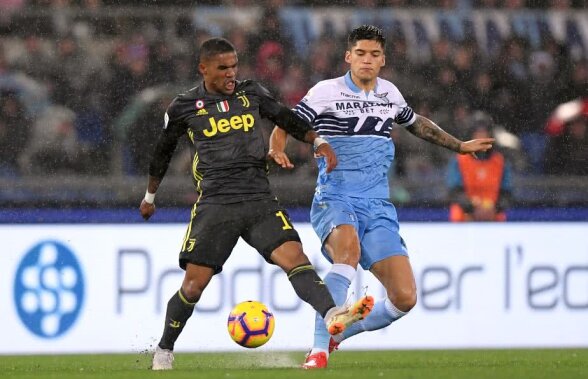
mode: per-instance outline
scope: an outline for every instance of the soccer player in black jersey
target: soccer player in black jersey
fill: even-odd
[[[269,92],[257,82],[249,80],[236,81],[238,62],[237,54],[231,42],[221,38],[212,38],[202,44],[199,55],[199,69],[204,79],[202,84],[176,97],[165,112],[165,123],[149,167],[149,178],[147,192],[140,206],[140,212],[144,219],[149,219],[155,211],[154,196],[163,178],[180,137],[187,135],[193,146],[192,174],[198,195],[181,249],[178,264],[186,272],[181,287],[168,301],[163,335],[154,353],[152,370],[166,370],[172,368],[174,345],[211,278],[220,271],[240,237],[257,250],[267,262],[280,266],[287,274],[297,295],[323,316],[333,335],[339,333],[352,323],[366,316],[373,305],[373,298],[366,296],[351,307],[336,308],[331,295],[304,253],[297,233],[294,229],[286,211],[271,193],[266,168],[267,149],[260,128],[262,118],[267,118],[279,125],[295,138],[314,145],[316,155],[324,157],[330,172],[338,162],[332,148],[314,132],[309,124],[273,98]]]

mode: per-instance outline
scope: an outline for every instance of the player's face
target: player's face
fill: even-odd
[[[208,92],[220,94],[230,95],[234,92],[236,83],[235,81],[238,69],[238,60],[236,52],[228,52],[215,55],[205,60],[199,64],[199,70],[203,76],[206,88]]]
[[[379,73],[381,68],[385,65],[385,57],[383,49],[380,43],[374,40],[359,40],[350,50],[346,51],[345,61],[350,64],[350,69],[353,76],[362,81],[371,81],[375,80]]]

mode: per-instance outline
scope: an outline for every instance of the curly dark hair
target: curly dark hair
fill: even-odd
[[[383,31],[379,28],[375,26],[371,25],[363,25],[354,29],[349,33],[348,40],[348,48],[350,49],[360,40],[374,40],[380,43],[383,49],[385,49],[386,42],[386,38],[384,36]]]

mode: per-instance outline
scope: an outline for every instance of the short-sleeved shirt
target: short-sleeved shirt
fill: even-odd
[[[187,134],[193,146],[192,177],[198,192],[200,203],[236,203],[245,200],[257,200],[273,198],[268,181],[266,156],[268,148],[260,127],[262,118],[267,118],[277,123],[279,117],[285,106],[275,100],[268,90],[253,80],[237,81],[234,93],[230,95],[214,94],[207,92],[203,84],[176,97],[169,106],[165,114],[165,126],[150,166],[150,175],[163,178],[180,136]]]
[[[317,181],[317,195],[322,193],[355,197],[389,199],[388,171],[394,156],[395,147],[390,137],[391,130],[396,124],[405,127],[414,123],[416,116],[395,85],[378,77],[376,87],[368,93],[364,92],[354,84],[349,73],[344,76],[322,81],[315,85],[295,108],[297,114],[312,124],[315,131],[329,142],[337,155],[339,164],[331,173],[327,174],[324,159],[318,159],[319,174]]]

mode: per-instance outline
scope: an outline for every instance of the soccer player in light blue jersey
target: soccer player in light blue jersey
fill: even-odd
[[[405,244],[399,233],[399,225],[395,207],[389,200],[388,172],[394,156],[395,148],[389,134],[393,127],[403,127],[418,137],[461,154],[473,154],[490,149],[494,140],[490,138],[479,139],[463,142],[448,134],[433,122],[413,112],[395,85],[377,76],[385,63],[385,38],[381,30],[374,26],[365,25],[355,29],[349,34],[345,60],[351,67],[345,76],[318,82],[294,109],[296,113],[311,124],[320,137],[329,143],[337,154],[339,165],[331,172],[327,174],[325,160],[318,158],[319,175],[311,210],[311,223],[322,242],[323,254],[333,265],[324,280],[338,305],[345,303],[349,287],[355,276],[358,263],[366,270],[370,270],[386,289],[387,297],[377,301],[369,316],[331,338],[321,317],[316,317],[314,344],[303,365],[305,369],[326,368],[329,355],[343,340],[361,332],[382,329],[407,314],[416,305],[416,284]],[[270,139],[270,157],[285,169],[293,167],[285,153],[286,133],[276,126]]]

